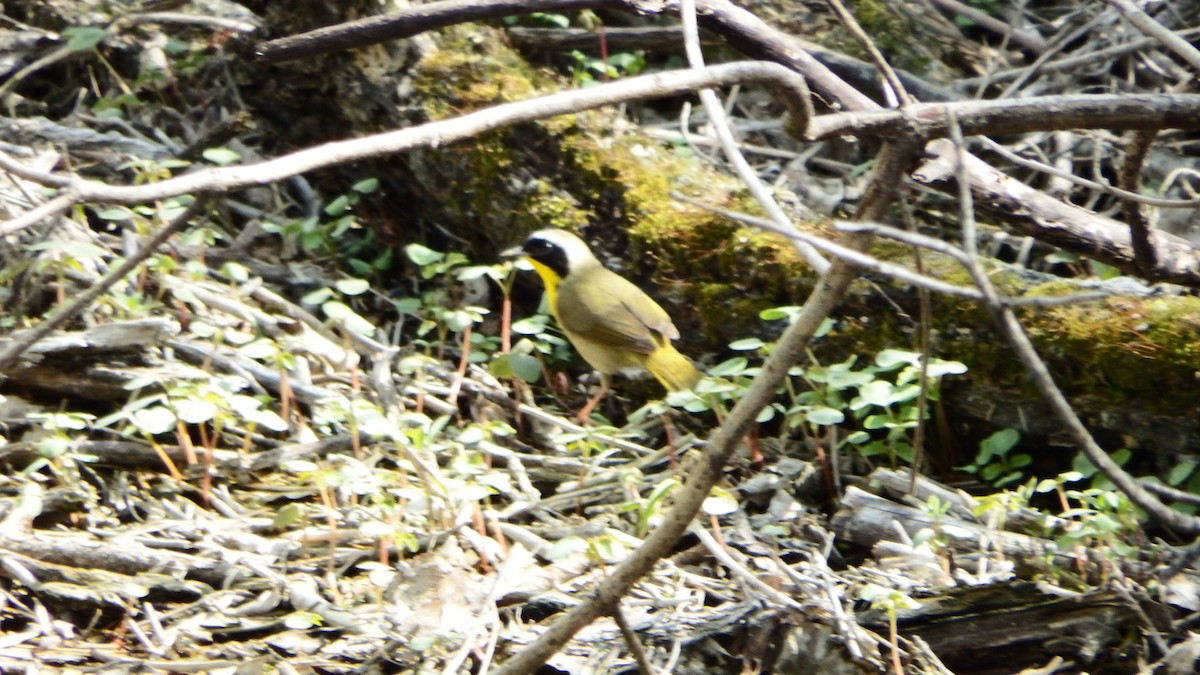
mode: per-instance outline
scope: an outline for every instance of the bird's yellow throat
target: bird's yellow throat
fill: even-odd
[[[530,258],[526,258],[542,280],[544,285],[548,303],[552,313],[557,317],[556,302],[558,285],[563,278],[551,268],[544,264]]]

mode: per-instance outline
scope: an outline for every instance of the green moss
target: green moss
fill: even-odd
[[[500,103],[522,100],[536,95],[551,82],[550,78],[541,76],[513,51],[500,46],[502,41],[486,35],[493,30],[471,24],[463,24],[444,30],[442,48],[421,60],[413,70],[413,87],[426,101],[426,110],[433,120]]]
[[[1196,385],[1200,370],[1200,298],[1176,296],[1150,299],[1127,297],[1114,297],[1102,302],[1075,304],[1026,313],[1028,330],[1046,356],[1068,370],[1063,386],[1069,391],[1096,396],[1108,401],[1137,400],[1163,414],[1177,414],[1193,411],[1200,402]]]

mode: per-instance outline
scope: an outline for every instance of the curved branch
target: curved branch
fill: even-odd
[[[437,147],[516,124],[625,102],[682,95],[701,89],[725,87],[741,83],[769,84],[783,95],[798,117],[803,118],[807,91],[800,75],[778,64],[755,62],[738,62],[714,66],[707,69],[659,73],[492,107],[455,118],[349,140],[328,143],[254,164],[204,169],[152,184],[129,186],[112,186],[60,175],[37,172],[0,154],[0,167],[35,182],[74,189],[81,201],[134,204],[199,192],[223,192],[272,183],[313,170],[424,147]]]
[[[264,43],[257,50],[264,60],[274,62],[413,36],[423,32],[464,22],[540,12],[560,12],[584,9],[608,8],[635,14],[657,13],[669,9],[667,4],[656,5],[636,0],[442,0],[392,13],[328,27]],[[752,13],[726,0],[697,0],[696,5],[701,26],[725,38],[731,46],[750,57],[779,63],[800,72],[811,82],[814,89],[833,103],[849,110],[867,110],[879,107],[866,96],[836,76],[794,38],[772,28]]]

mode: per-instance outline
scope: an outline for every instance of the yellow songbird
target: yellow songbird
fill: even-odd
[[[607,390],[613,373],[627,368],[640,367],[650,372],[670,391],[692,389],[701,378],[701,374],[689,359],[678,351],[670,341],[679,338],[679,332],[666,312],[642,290],[624,278],[602,266],[581,238],[565,230],[544,229],[532,233],[516,253],[526,256],[544,283],[551,312],[571,343],[583,357],[601,376],[601,389],[578,415],[585,419]]]

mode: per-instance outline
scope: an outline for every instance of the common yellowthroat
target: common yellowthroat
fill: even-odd
[[[672,345],[671,341],[679,338],[679,332],[666,312],[642,290],[624,278],[602,266],[581,238],[565,230],[545,229],[532,233],[516,253],[527,258],[544,283],[551,312],[571,343],[589,364],[600,373],[602,387],[579,415],[584,420],[607,390],[613,373],[628,368],[639,367],[648,371],[670,391],[691,389],[700,380],[701,374],[693,364]]]

